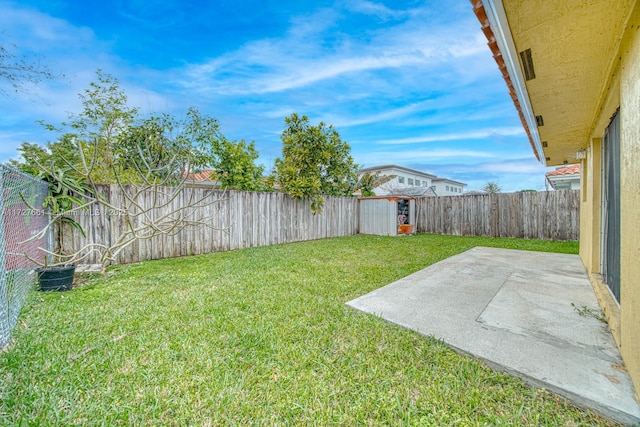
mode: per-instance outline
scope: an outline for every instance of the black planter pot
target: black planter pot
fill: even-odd
[[[36,269],[39,285],[39,289],[42,291],[66,291],[71,290],[73,282],[75,270],[75,265],[71,265],[67,266],[59,266],[42,268]]]

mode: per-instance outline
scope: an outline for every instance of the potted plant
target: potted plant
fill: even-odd
[[[75,270],[76,266],[64,252],[64,228],[68,226],[76,229],[84,236],[84,231],[81,225],[69,213],[88,207],[75,194],[83,194],[88,188],[78,180],[68,175],[64,169],[58,169],[51,172],[43,172],[38,176],[48,183],[48,193],[43,202],[43,209],[50,211],[50,224],[56,237],[54,241],[54,251],[45,254],[43,262],[36,271],[40,290],[45,291],[66,291],[72,288]]]

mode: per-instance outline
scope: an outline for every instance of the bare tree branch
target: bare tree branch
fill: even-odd
[[[401,185],[394,181],[392,181],[384,184],[379,187],[388,195],[418,197],[425,195],[429,189],[428,187],[424,187]]]
[[[0,41],[0,82],[7,82],[12,92],[28,92],[24,85],[27,83],[37,84],[44,80],[50,80],[57,77],[46,64],[42,63],[41,58],[29,58],[26,56],[15,53],[16,45],[5,41]],[[9,96],[9,91],[0,84],[0,95]]]

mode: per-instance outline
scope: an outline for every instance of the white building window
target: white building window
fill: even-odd
[[[405,179],[404,177],[400,176],[398,176],[398,182],[400,183],[404,183]]]
[[[414,184],[414,180],[412,178],[408,178],[408,185],[412,185]]]

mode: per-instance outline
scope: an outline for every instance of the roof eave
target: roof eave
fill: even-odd
[[[542,164],[547,165],[536,121],[525,84],[525,78],[520,68],[517,51],[515,47],[504,8],[501,0],[471,0],[476,15],[482,26],[482,30],[488,40],[488,44],[498,65],[509,90],[510,94],[525,130],[527,134],[535,156]]]

